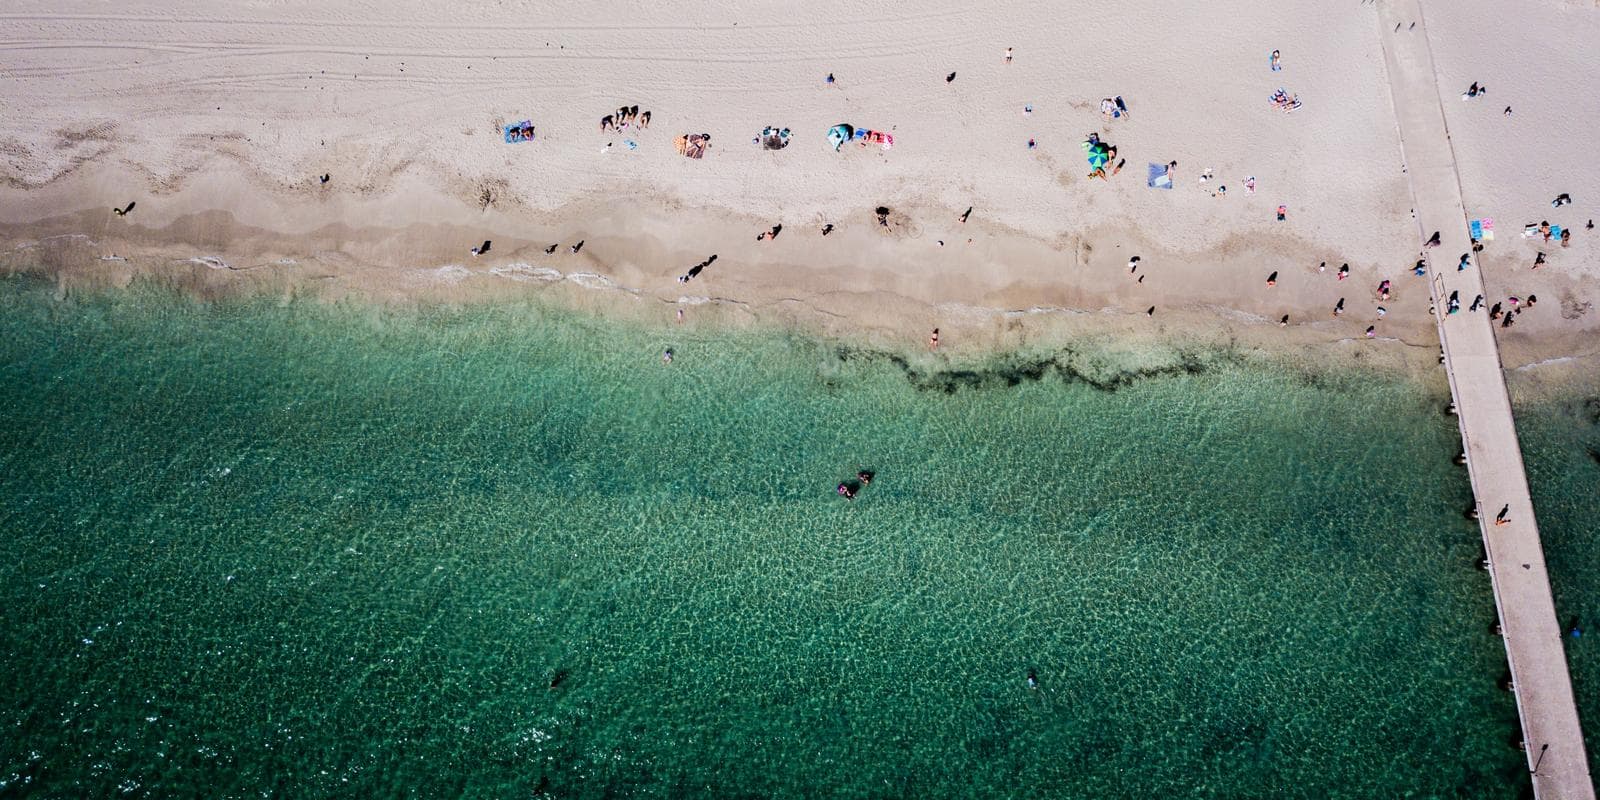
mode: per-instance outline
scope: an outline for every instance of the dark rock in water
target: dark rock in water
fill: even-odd
[[[1600,464],[1600,452],[1592,448],[1585,448],[1588,454],[1595,463]]]

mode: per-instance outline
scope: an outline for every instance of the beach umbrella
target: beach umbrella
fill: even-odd
[[[830,128],[827,135],[828,140],[832,145],[835,153],[841,148],[842,144],[853,139],[855,132],[854,128],[850,125],[841,123]]]
[[[1109,149],[1105,144],[1097,142],[1093,143],[1085,142],[1084,145],[1088,162],[1091,168],[1096,170],[1104,168],[1109,161]]]

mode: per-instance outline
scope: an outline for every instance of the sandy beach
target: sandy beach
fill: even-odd
[[[552,288],[594,307],[785,320],[905,346],[940,326],[948,349],[1015,345],[1042,330],[1431,350],[1437,345],[1425,283],[1409,271],[1420,250],[1380,46],[1382,35],[1426,35],[1434,52],[1469,214],[1496,222],[1480,259],[1493,290],[1540,300],[1501,335],[1507,367],[1595,354],[1596,232],[1586,229],[1600,183],[1581,163],[1600,101],[1583,89],[1594,69],[1582,45],[1600,35],[1600,11],[1591,4],[1546,0],[1514,9],[1482,1],[1430,5],[1416,30],[1384,31],[1369,4],[1224,2],[1185,12],[1142,1],[1112,17],[1089,3],[1044,13],[1029,5],[821,3],[800,10],[774,3],[679,8],[602,4],[560,11],[524,3],[103,4],[21,1],[3,12],[6,89],[0,95],[0,234],[4,269],[54,272],[66,287],[161,275],[203,288],[260,285],[379,297],[492,297]],[[839,122],[892,134],[894,146],[829,146],[827,129]],[[1091,132],[1115,148],[1121,173],[1091,179],[1082,143]],[[628,104],[652,113],[648,129],[599,130],[601,118]],[[1570,246],[1521,237],[1522,224],[1544,220],[1573,230]],[[704,159],[679,156],[673,139],[688,132],[712,135]],[[754,141],[767,125],[793,130],[788,148],[770,152]],[[1147,187],[1148,167],[1177,161],[1172,190]],[[535,140],[506,143],[503,127],[528,119]],[[1290,114],[1268,102],[1280,86],[1302,103]],[[714,253],[719,259],[688,284],[676,278]],[[1123,97],[1128,115],[1102,115],[1102,98]],[[1483,52],[1540,53],[1514,67]],[[1464,102],[1452,98],[1476,80],[1489,92]]]

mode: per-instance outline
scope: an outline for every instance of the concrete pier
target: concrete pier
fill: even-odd
[[[1442,244],[1427,252],[1430,283],[1441,341],[1489,561],[1496,603],[1512,678],[1535,796],[1543,800],[1593,799],[1595,795],[1565,657],[1563,634],[1557,618],[1496,340],[1486,309],[1467,310],[1478,295],[1487,295],[1476,258],[1466,270],[1456,270],[1460,255],[1472,251],[1452,144],[1440,102],[1440,94],[1420,0],[1378,0],[1379,29],[1421,243],[1439,230]],[[1446,314],[1450,292],[1459,292],[1461,311]]]

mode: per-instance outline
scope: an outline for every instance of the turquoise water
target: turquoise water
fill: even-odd
[[[1518,430],[1561,624],[1567,629],[1576,621],[1583,634],[1566,640],[1574,691],[1585,732],[1591,767],[1600,763],[1600,652],[1600,561],[1595,558],[1600,536],[1600,383],[1570,392],[1568,397],[1527,403],[1518,409]]]
[[[148,287],[54,301],[48,288],[15,279],[0,283],[0,608],[0,794],[157,796],[788,797],[1507,797],[1526,787],[1511,698],[1495,686],[1504,671],[1476,528],[1460,517],[1470,494],[1440,397],[1403,382],[1253,362],[1232,353],[1192,353],[1138,373],[1119,373],[1111,357],[1019,354],[953,365],[919,354],[900,359],[779,332],[641,326],[591,319],[530,304],[394,309],[256,299],[201,303]],[[865,467],[878,475],[853,502],[836,497],[833,486]],[[1092,364],[1085,377],[1054,363]]]

